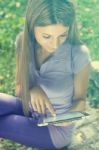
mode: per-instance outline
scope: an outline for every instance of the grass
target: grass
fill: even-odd
[[[0,47],[0,92],[2,92],[14,95],[15,93],[15,67],[16,63],[15,52],[15,40],[17,33],[19,33],[22,29],[24,25],[24,17],[26,5],[26,0],[9,1],[9,0],[4,1],[0,0]],[[78,22],[81,39],[87,44],[90,50],[90,55],[91,53],[92,60],[99,60],[99,49],[98,51],[99,43],[99,31],[98,27],[99,23],[99,1],[97,0],[88,0],[90,1],[84,0],[75,0],[77,4],[76,3],[77,11],[77,20]],[[27,148],[22,145],[21,145],[9,140],[3,140],[0,145],[0,149],[5,150],[15,150],[15,149],[19,150],[28,149],[26,150],[31,150],[31,148]]]
[[[89,0],[91,1],[81,0],[82,1],[77,0],[78,4],[77,2],[77,15],[78,13],[77,17],[80,25],[80,32],[81,38],[88,46],[89,47],[92,59],[93,60],[99,60],[99,49],[98,51],[99,43],[99,32],[98,28],[99,22],[99,3],[98,5],[99,1],[97,0]]]

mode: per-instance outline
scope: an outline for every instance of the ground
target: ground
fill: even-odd
[[[76,122],[76,128],[73,136],[72,141],[68,149],[69,150],[99,150],[99,113],[98,109],[96,112],[96,109],[94,109],[90,108],[87,104],[87,112],[91,113],[90,114],[90,117],[87,118],[78,122],[77,124]]]

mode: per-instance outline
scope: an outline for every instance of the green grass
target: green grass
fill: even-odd
[[[2,92],[6,92],[10,94],[14,94],[15,90],[15,67],[16,63],[15,52],[15,39],[18,32],[22,30],[24,23],[24,11],[26,6],[25,3],[26,0],[18,1],[17,2],[13,1],[9,2],[9,0],[4,1],[0,0],[0,91]]]
[[[78,13],[77,18],[78,19],[80,26],[80,32],[81,38],[88,46],[89,47],[92,59],[93,60],[99,60],[99,33],[98,24],[99,26],[99,1],[97,0],[88,0],[90,1],[83,0],[79,1],[81,0],[75,0],[78,2],[77,5],[77,15]]]
[[[23,27],[24,23],[24,13],[26,5],[26,0],[9,1],[9,0],[4,1],[0,0],[0,92],[8,93],[14,95],[15,93],[15,67],[16,63],[15,52],[15,40],[17,33],[21,31]],[[99,49],[98,51],[99,43],[99,0],[74,0],[78,3],[76,4],[77,10],[77,19],[79,26],[80,35],[82,40],[86,43],[90,50],[90,55],[91,53],[92,60],[99,60]],[[8,140],[4,140],[0,146],[1,149],[4,150],[15,150],[15,149],[19,150],[28,149],[21,145]]]

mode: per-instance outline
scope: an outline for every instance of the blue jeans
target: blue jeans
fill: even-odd
[[[0,93],[0,137],[7,139],[12,140],[19,143],[24,145],[28,147],[32,147],[45,149],[54,150],[56,149],[52,142],[51,138],[50,137],[49,131],[47,126],[42,127],[38,127],[35,120],[32,117],[30,111],[30,116],[28,117],[24,116],[22,109],[22,104],[18,97],[17,97],[3,93]]]

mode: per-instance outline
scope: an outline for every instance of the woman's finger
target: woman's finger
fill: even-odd
[[[37,111],[37,109],[36,104],[31,102],[33,110],[36,111]]]
[[[45,114],[45,111],[46,107],[45,103],[41,103],[40,106],[41,104],[41,109],[43,114]]]
[[[46,103],[46,106],[52,115],[55,116],[56,113],[52,105],[48,100]]]
[[[36,102],[37,111],[40,113],[42,112],[41,107],[39,102]]]

